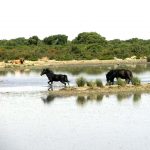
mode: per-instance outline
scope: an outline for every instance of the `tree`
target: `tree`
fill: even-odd
[[[28,39],[28,44],[31,45],[37,45],[39,40],[38,36],[33,36]]]
[[[104,46],[104,44],[105,46],[107,42],[106,39],[99,34],[95,32],[85,32],[78,34],[78,36],[71,42],[78,44],[91,44],[98,43]]]
[[[51,45],[63,45],[67,43],[68,36],[59,34],[60,35],[55,35],[44,38],[43,42],[46,44]]]

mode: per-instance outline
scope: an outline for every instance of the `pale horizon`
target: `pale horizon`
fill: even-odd
[[[86,32],[97,32],[108,40],[118,39],[123,40],[134,38],[145,39],[145,40],[150,39],[150,23],[149,16],[150,12],[148,0],[137,0],[139,1],[131,0],[112,0],[114,1],[106,0],[89,0],[85,1],[77,0],[62,0],[64,1],[57,0],[53,1],[49,0],[25,0],[14,0],[12,1],[6,0],[1,2],[0,9],[0,21],[1,19],[0,28],[0,39],[8,39],[6,40],[22,37],[28,38],[32,36],[37,35],[41,39],[51,35],[64,34],[68,36],[68,40],[74,39],[79,33]]]

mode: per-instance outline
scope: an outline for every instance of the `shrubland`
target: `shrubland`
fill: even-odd
[[[135,56],[138,58],[142,57],[147,56],[149,62],[150,46],[150,40],[146,40],[135,38],[134,38],[127,40],[121,40],[117,39],[111,40],[107,40],[106,38],[95,32],[82,32],[84,33],[79,33],[76,38],[71,41],[69,41],[67,36],[65,35],[60,34],[56,35],[51,35],[42,39],[41,39],[37,36],[33,36],[28,39],[24,38],[24,37],[8,40],[0,40],[0,61],[5,61],[15,59],[23,58],[27,60],[37,60],[43,57],[48,57],[49,59],[62,60],[74,60],[72,59],[81,60],[85,60],[98,59],[103,60],[107,59],[112,59],[115,57],[122,59],[136,55]]]

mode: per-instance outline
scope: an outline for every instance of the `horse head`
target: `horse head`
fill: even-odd
[[[116,70],[110,70],[106,75],[106,77],[107,83],[112,82],[113,82],[113,81],[116,76]]]
[[[50,70],[47,68],[45,69],[43,69],[41,73],[41,76],[45,74],[54,74],[52,70]]]

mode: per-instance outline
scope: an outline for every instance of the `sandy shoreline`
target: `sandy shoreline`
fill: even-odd
[[[57,96],[61,95],[62,96],[67,96],[84,95],[88,95],[89,93],[92,94],[113,94],[129,92],[131,93],[140,92],[144,92],[149,93],[150,91],[150,84],[148,83],[149,84],[144,84],[137,86],[131,85],[127,85],[124,87],[119,86],[117,85],[105,86],[101,88],[99,87],[89,88],[91,87],[70,87],[59,90],[51,91],[49,91],[49,93]]]
[[[40,67],[55,66],[59,66],[76,65],[97,65],[114,64],[132,64],[147,63],[147,60],[145,59],[127,59],[123,60],[121,59],[105,60],[100,60],[94,59],[96,60],[75,60],[63,61],[49,60],[45,60],[31,61],[25,60],[24,64],[14,64],[10,63],[0,62],[0,68],[30,68],[34,67],[32,68]]]

